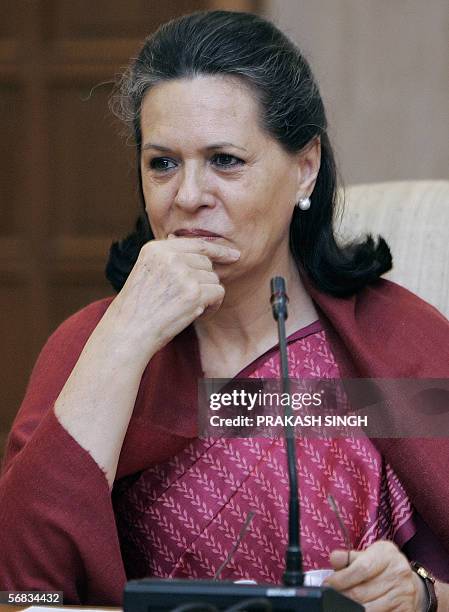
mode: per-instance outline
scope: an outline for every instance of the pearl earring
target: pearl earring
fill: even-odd
[[[299,209],[303,211],[307,211],[310,207],[311,205],[311,201],[309,197],[304,197],[300,198],[296,205]]]

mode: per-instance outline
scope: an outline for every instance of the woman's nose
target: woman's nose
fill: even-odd
[[[174,202],[177,206],[191,211],[202,206],[207,205],[205,201],[205,196],[204,173],[202,169],[197,166],[190,166],[186,165],[181,171],[179,180],[180,180]]]

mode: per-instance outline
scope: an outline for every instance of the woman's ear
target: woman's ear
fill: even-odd
[[[320,167],[321,155],[321,143],[320,136],[316,136],[297,154],[298,168],[298,179],[297,200],[301,197],[310,196],[313,191]]]

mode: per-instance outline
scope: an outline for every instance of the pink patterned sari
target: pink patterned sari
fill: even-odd
[[[114,507],[125,567],[129,579],[147,576],[168,577],[212,578],[233,548],[249,514],[254,514],[235,553],[220,574],[220,578],[229,580],[252,579],[262,583],[281,583],[287,539],[288,504],[288,480],[284,439],[250,438],[197,438],[171,459],[118,482],[114,490]],[[330,568],[329,555],[332,550],[345,547],[344,535],[327,501],[329,493],[334,497],[349,535],[352,548],[361,550],[378,539],[394,540],[400,547],[414,535],[413,509],[403,488],[394,472],[367,438],[323,438],[297,438],[298,471],[301,509],[301,537],[305,570]],[[316,322],[289,337],[289,369],[292,378],[339,378],[338,367],[320,323]],[[238,378],[274,378],[279,376],[279,353],[274,347],[239,373]]]

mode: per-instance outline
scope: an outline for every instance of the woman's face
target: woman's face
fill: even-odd
[[[181,79],[159,84],[150,90],[143,100],[141,117],[142,137],[141,172],[146,208],[155,239],[165,239],[170,234],[189,236],[213,234],[208,238],[238,249],[242,255],[236,264],[215,266],[221,280],[235,278],[270,263],[282,264],[282,258],[288,258],[288,232],[294,205],[298,198],[311,193],[319,167],[319,142],[315,142],[307,153],[292,155],[285,152],[276,141],[259,126],[257,101],[251,91],[241,82],[229,77],[202,76],[191,79]]]

